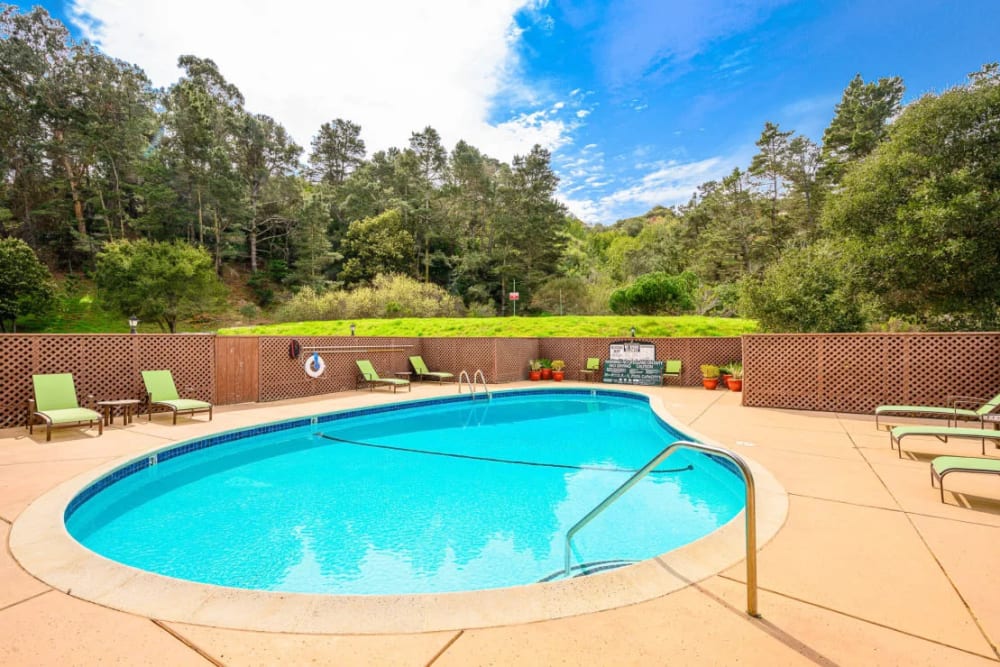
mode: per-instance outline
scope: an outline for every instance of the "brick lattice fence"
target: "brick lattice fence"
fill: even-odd
[[[106,334],[94,335],[0,334],[0,428],[24,425],[27,401],[32,395],[31,374],[72,372],[80,401],[141,397],[141,369],[170,369],[182,395],[220,403],[279,400],[353,390],[357,374],[356,359],[370,359],[381,375],[410,370],[407,356],[421,354],[430,368],[454,373],[482,371],[491,385],[527,379],[527,360],[542,357],[565,360],[568,379],[577,379],[588,357],[608,358],[608,345],[620,338],[427,338],[331,336],[295,338],[304,350],[297,360],[289,356],[290,337],[220,337],[210,334]],[[738,338],[672,338],[636,339],[656,344],[657,359],[681,359],[683,376],[674,385],[699,386],[701,364],[743,360],[745,373],[743,404],[747,406],[864,413],[883,403],[942,405],[950,395],[992,396],[1000,391],[1000,333],[749,335]],[[322,356],[327,368],[321,378],[309,378],[303,370],[304,356],[314,350]]]

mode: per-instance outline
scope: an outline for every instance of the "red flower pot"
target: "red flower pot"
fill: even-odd
[[[729,378],[727,382],[728,387],[731,391],[738,392],[742,391],[742,379]]]
[[[552,375],[552,379],[555,381],[563,381],[565,371],[559,370],[560,371],[553,370]]]
[[[534,370],[529,370],[529,380],[534,381],[539,381],[542,375],[541,370],[536,371]]]
[[[715,390],[719,383],[719,378],[703,378],[703,385],[705,389],[710,390]]]
[[[552,380],[552,368],[543,368],[541,371],[541,380]]]

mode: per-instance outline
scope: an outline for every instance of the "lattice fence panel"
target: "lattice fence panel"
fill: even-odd
[[[26,336],[8,335],[0,335],[0,407],[0,428],[7,428],[25,425],[27,402],[33,395],[31,378],[34,360],[32,339]]]
[[[289,347],[292,337],[260,337],[260,401],[269,401],[323,394],[355,389],[358,372],[356,360],[369,359],[380,376],[393,377],[394,372],[411,370],[407,357],[413,354],[421,354],[420,339],[384,337],[296,337],[303,350],[298,360],[289,357]],[[305,372],[306,356],[312,354],[311,348],[338,348],[317,350],[326,366],[323,376],[311,379]]]
[[[496,377],[495,382],[499,383],[523,381],[528,379],[529,360],[543,356],[539,339],[529,338],[511,338],[509,339],[495,339]]]
[[[86,336],[64,335],[43,335],[34,339],[36,360],[34,373],[73,373],[78,400],[89,407],[94,407],[88,403],[90,395],[94,401],[122,398],[139,398],[134,389],[137,372],[134,363],[135,341],[131,335],[100,335]]]
[[[215,402],[215,336],[202,334],[183,335],[169,334],[136,336],[138,347],[136,367],[131,377],[136,393],[141,394],[144,390],[140,370],[170,370],[179,394],[183,397]]]
[[[817,409],[819,372],[817,365],[820,347],[820,336],[791,336],[787,335],[759,336],[743,337],[743,362],[744,366],[743,405],[754,407],[775,407],[805,409]]]
[[[853,413],[870,413],[878,404],[944,405],[952,395],[991,397],[1000,391],[1000,333],[847,334],[789,335],[756,335],[744,337],[745,378],[743,403],[748,406],[795,408]]]

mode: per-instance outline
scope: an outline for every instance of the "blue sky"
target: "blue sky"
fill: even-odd
[[[539,142],[553,151],[553,166],[561,179],[559,198],[585,222],[607,224],[660,206],[685,203],[700,183],[748,165],[764,122],[770,121],[819,141],[845,86],[857,72],[867,81],[889,76],[902,76],[908,100],[962,83],[968,73],[1000,57],[995,27],[1000,25],[1000,1],[860,0],[789,1],[785,0],[623,0],[615,3],[584,0],[432,0],[369,0],[364,3],[174,0],[170,3],[138,3],[125,0],[79,0],[41,3],[80,36],[88,37],[109,54],[140,65],[158,87],[177,79],[176,57],[187,52],[217,61],[224,75],[245,93],[248,109],[277,118],[305,148],[321,123],[340,117],[359,123],[369,151],[408,144],[409,133],[430,124],[440,132],[447,148],[462,138],[505,162]]]

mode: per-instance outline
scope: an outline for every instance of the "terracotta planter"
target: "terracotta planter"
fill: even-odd
[[[730,377],[727,382],[727,385],[730,390],[736,392],[740,392],[742,389],[742,378],[738,379]]]
[[[529,380],[534,381],[539,381],[541,378],[541,371],[529,370]]]
[[[552,370],[552,379],[558,382],[563,381],[564,377],[565,371],[559,370]]]
[[[710,390],[715,390],[719,383],[719,378],[703,378],[703,385],[705,389]]]
[[[552,368],[543,368],[541,371],[541,380],[552,380]]]
[[[722,374],[721,375],[721,382],[722,386],[729,387],[729,382],[733,375],[724,373]]]

